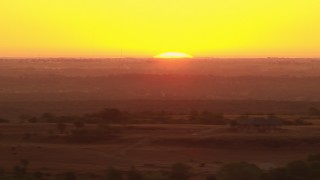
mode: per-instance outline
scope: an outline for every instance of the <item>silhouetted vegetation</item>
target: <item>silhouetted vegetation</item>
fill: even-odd
[[[263,170],[256,166],[256,165],[243,162],[241,163],[236,163],[224,165],[219,171],[217,175],[219,180],[316,180],[320,179],[320,163],[319,154],[315,154],[317,155],[312,155],[308,157],[305,161],[300,160],[291,162],[284,167],[274,168],[267,170]]]
[[[67,127],[65,123],[61,122],[60,122],[56,124],[57,128],[58,129],[60,133],[64,133],[65,132]]]
[[[170,179],[175,180],[186,180],[190,178],[191,176],[191,167],[185,164],[181,163],[176,163],[178,164],[173,164],[171,167],[171,169],[169,173],[169,175]]]
[[[141,180],[145,179],[143,177],[143,173],[142,173],[133,167],[127,174],[127,180]]]
[[[0,119],[0,123],[8,123],[9,121],[9,120],[1,118]]]
[[[106,176],[105,179],[108,180],[122,180],[123,178],[122,172],[119,170],[113,167],[109,167],[106,172]]]
[[[308,114],[312,116],[319,116],[320,114],[320,110],[316,109],[318,108],[312,107],[308,109]]]
[[[224,165],[219,171],[217,174],[218,179],[221,180],[260,180],[262,175],[263,171],[255,165],[244,162],[240,162],[242,163],[236,163]]]
[[[1,168],[0,169],[0,179],[9,180],[9,179],[18,180],[24,179],[31,180],[72,180],[83,179],[92,180],[96,179],[115,180],[186,180],[199,176],[192,173],[192,167],[186,164],[180,163],[173,164],[170,168],[168,172],[148,172],[140,171],[133,167],[129,171],[119,169],[114,167],[109,167],[106,171],[105,175],[99,176],[92,174],[88,175],[69,171],[61,174],[51,174],[45,171],[41,171],[29,172],[27,168],[30,162],[26,160],[21,160],[20,163],[15,166],[12,171],[7,171]],[[320,157],[319,153],[314,155],[310,155],[306,160],[300,160],[289,162],[286,166],[267,169],[262,169],[254,164],[243,162],[226,164],[221,167],[215,172],[206,176],[206,180],[320,180]]]

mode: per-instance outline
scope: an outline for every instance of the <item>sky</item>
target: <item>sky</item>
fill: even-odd
[[[198,57],[320,57],[320,0],[314,0],[198,0],[53,0],[0,0],[0,57],[152,57],[160,53],[169,52],[182,52]]]

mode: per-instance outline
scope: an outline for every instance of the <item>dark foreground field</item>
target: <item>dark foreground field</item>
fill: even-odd
[[[1,138],[0,151],[1,159],[0,166],[9,171],[15,165],[22,160],[28,160],[30,171],[41,171],[55,173],[70,171],[81,173],[88,173],[103,174],[108,167],[113,166],[125,171],[133,167],[143,171],[165,171],[175,163],[183,163],[191,166],[195,179],[201,179],[208,174],[212,174],[223,165],[227,163],[244,161],[256,164],[261,168],[266,169],[282,166],[293,160],[304,159],[307,155],[318,153],[320,149],[320,126],[316,125],[310,126],[292,126],[284,127],[279,131],[266,133],[250,132],[237,132],[231,131],[229,126],[199,125],[115,125],[107,127],[119,131],[116,136],[102,138],[97,141],[93,140],[79,141],[71,136],[76,127],[69,123],[64,133],[60,133],[55,124],[10,124],[0,125]],[[85,125],[86,130],[95,129],[97,125]]]

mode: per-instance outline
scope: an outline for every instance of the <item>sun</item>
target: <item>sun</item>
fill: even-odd
[[[173,59],[184,58],[192,58],[194,57],[190,55],[185,53],[177,52],[168,52],[160,54],[159,54],[153,57],[156,58],[163,58],[170,59],[175,58]]]

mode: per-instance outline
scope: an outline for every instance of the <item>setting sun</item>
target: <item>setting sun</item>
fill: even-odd
[[[187,52],[197,57],[267,57],[271,56],[290,57],[320,57],[320,51],[320,26],[318,22],[320,18],[320,1],[312,0],[298,0],[294,1],[288,0],[279,1],[275,0],[264,0],[260,1],[242,0],[216,1],[208,0],[192,1],[177,1],[167,0],[159,1],[137,0],[107,1],[71,0],[67,1],[59,0],[54,1],[42,0],[20,0],[6,1],[2,0],[0,4],[0,57],[148,57],[152,57],[159,52],[165,52],[169,49],[173,49],[178,52]]]
[[[175,52],[168,52],[164,53],[154,56],[154,58],[167,58],[165,59],[173,58],[177,59],[178,58],[192,58],[194,57],[190,55],[185,53]]]

